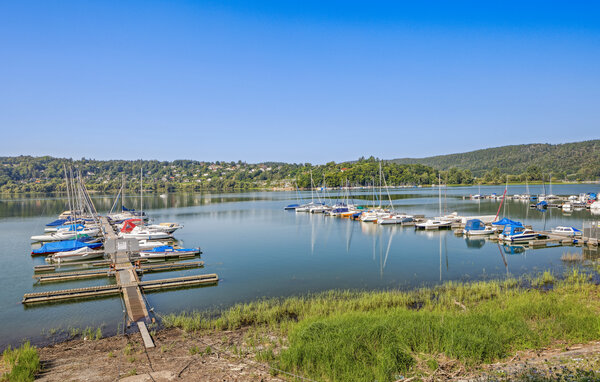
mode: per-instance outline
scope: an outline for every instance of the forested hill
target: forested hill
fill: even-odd
[[[229,189],[246,189],[295,188],[296,184],[303,189],[311,186],[311,173],[314,180],[313,185],[333,187],[349,184],[356,185],[368,185],[379,181],[379,161],[373,157],[352,162],[339,163],[331,162],[323,165],[299,164],[291,164],[276,162],[249,164],[241,161],[235,162],[209,162],[190,160],[160,161],[154,160],[129,161],[121,160],[95,160],[83,158],[79,160],[47,157],[18,156],[20,157],[0,157],[0,192],[47,192],[65,190],[64,166],[80,172],[89,190],[110,191],[120,188],[123,180],[132,193],[139,189],[140,175],[143,175],[145,189],[154,191],[165,190],[169,191],[180,190],[198,191],[208,189],[214,190]],[[381,170],[388,185],[427,185],[438,181],[438,172],[433,168],[417,164],[405,165],[384,162]],[[469,184],[473,182],[473,178],[469,171],[464,172],[454,169],[450,180],[455,183]]]
[[[469,152],[421,158],[403,158],[391,160],[391,162],[402,164],[421,164],[441,170],[447,170],[451,168],[468,169],[477,177],[483,177],[487,172],[491,173],[495,167],[503,174],[518,175],[535,172],[546,173],[552,173],[553,177],[560,179],[581,180],[594,180],[600,177],[600,140],[591,140],[587,141],[561,144],[529,144],[505,146],[478,150]]]

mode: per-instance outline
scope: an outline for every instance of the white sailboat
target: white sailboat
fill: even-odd
[[[452,222],[451,220],[447,220],[440,218],[436,218],[432,219],[429,219],[424,222],[420,223],[416,223],[415,226],[417,229],[434,230],[444,228],[451,228]],[[441,201],[441,177],[438,173],[439,203],[439,211],[440,215],[442,214]]]

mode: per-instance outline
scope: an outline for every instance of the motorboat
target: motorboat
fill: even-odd
[[[145,227],[159,231],[165,232],[170,234],[174,233],[177,229],[183,228],[183,225],[177,223],[173,223],[165,222],[163,223],[146,225]]]
[[[485,225],[482,220],[476,219],[468,220],[463,230],[463,234],[471,236],[482,236],[491,234],[495,232],[495,228]]]
[[[168,239],[172,238],[172,235],[168,233],[154,229],[149,228],[144,226],[136,226],[128,232],[123,232],[122,230],[119,234],[119,237],[124,238],[132,238],[140,240],[144,239],[149,240],[153,240]]]
[[[415,226],[418,229],[433,230],[438,229],[451,228],[452,222],[453,221],[448,221],[436,219],[429,219],[424,222],[420,223],[416,223]]]
[[[515,225],[507,224],[502,232],[499,236],[499,240],[503,241],[512,242],[518,242],[529,241],[537,238],[538,234],[533,231],[533,230],[526,228],[521,225]]]
[[[563,203],[563,205],[561,207],[563,211],[565,211],[569,212],[573,210],[573,205],[569,202],[565,202],[567,203]]]
[[[399,224],[415,222],[413,216],[404,214],[392,214],[388,216],[380,218],[377,220],[377,224],[384,225]]]
[[[167,241],[159,241],[143,239],[138,241],[140,250],[148,250],[161,246],[169,245]]]
[[[436,220],[449,221],[453,223],[458,223],[462,221],[462,217],[458,215],[458,213],[457,212],[453,212],[453,213],[446,215],[438,217],[435,217]]]
[[[582,231],[573,227],[565,226],[559,226],[553,229],[550,231],[554,234],[567,236],[571,237],[582,236]]]
[[[300,207],[300,205],[298,204],[291,204],[289,205],[285,207],[284,206],[284,210],[289,210],[287,211],[294,210],[298,207]]]
[[[57,252],[45,258],[46,262],[55,262],[59,263],[63,262],[80,261],[92,259],[100,258],[104,256],[104,251],[100,250],[96,250],[89,247],[81,247],[81,248],[69,251]]]
[[[184,256],[192,256],[196,255],[200,253],[200,248],[176,249],[174,247],[166,245],[168,246],[161,246],[148,250],[140,251],[140,258],[146,258],[150,259],[157,258],[175,257]]]

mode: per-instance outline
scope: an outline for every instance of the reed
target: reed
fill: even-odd
[[[40,368],[40,362],[38,353],[35,347],[31,346],[29,342],[27,342],[17,348],[11,348],[10,346],[4,350],[2,357],[8,372],[0,376],[0,381],[25,382],[34,381],[35,375]]]
[[[558,341],[562,343],[580,343],[600,339],[599,326],[600,298],[588,275],[574,269],[559,280],[549,271],[527,280],[519,279],[465,283],[450,282],[438,287],[404,291],[393,290],[368,292],[346,291],[331,291],[307,296],[264,300],[234,306],[215,317],[196,312],[165,316],[162,321],[165,326],[177,326],[187,331],[204,330],[230,330],[246,326],[257,327],[268,327],[287,339],[286,344],[278,354],[268,358],[277,368],[317,380],[334,381],[356,380],[361,381],[391,381],[407,375],[417,375],[419,365],[441,356],[454,360],[468,368],[502,359],[519,350],[544,348]]]
[[[561,261],[566,262],[579,262],[583,261],[583,256],[581,253],[563,252],[563,253],[561,257]]]

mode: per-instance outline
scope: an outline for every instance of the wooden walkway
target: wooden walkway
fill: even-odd
[[[139,257],[139,240],[119,238],[113,227],[106,217],[100,217],[101,227],[104,238],[104,251],[109,260],[104,260],[76,263],[66,263],[64,266],[84,264],[98,269],[56,272],[57,265],[47,265],[37,266],[34,272],[47,272],[33,275],[40,282],[66,281],[108,276],[114,276],[117,284],[53,291],[24,294],[22,304],[47,303],[86,298],[94,298],[107,296],[122,295],[129,323],[135,323],[139,329],[146,347],[155,347],[145,324],[150,321],[149,313],[143,294],[144,292],[164,289],[217,284],[220,278],[215,274],[210,274],[180,277],[158,280],[140,281],[138,274],[202,267],[203,261],[178,263],[146,264],[146,260]]]

